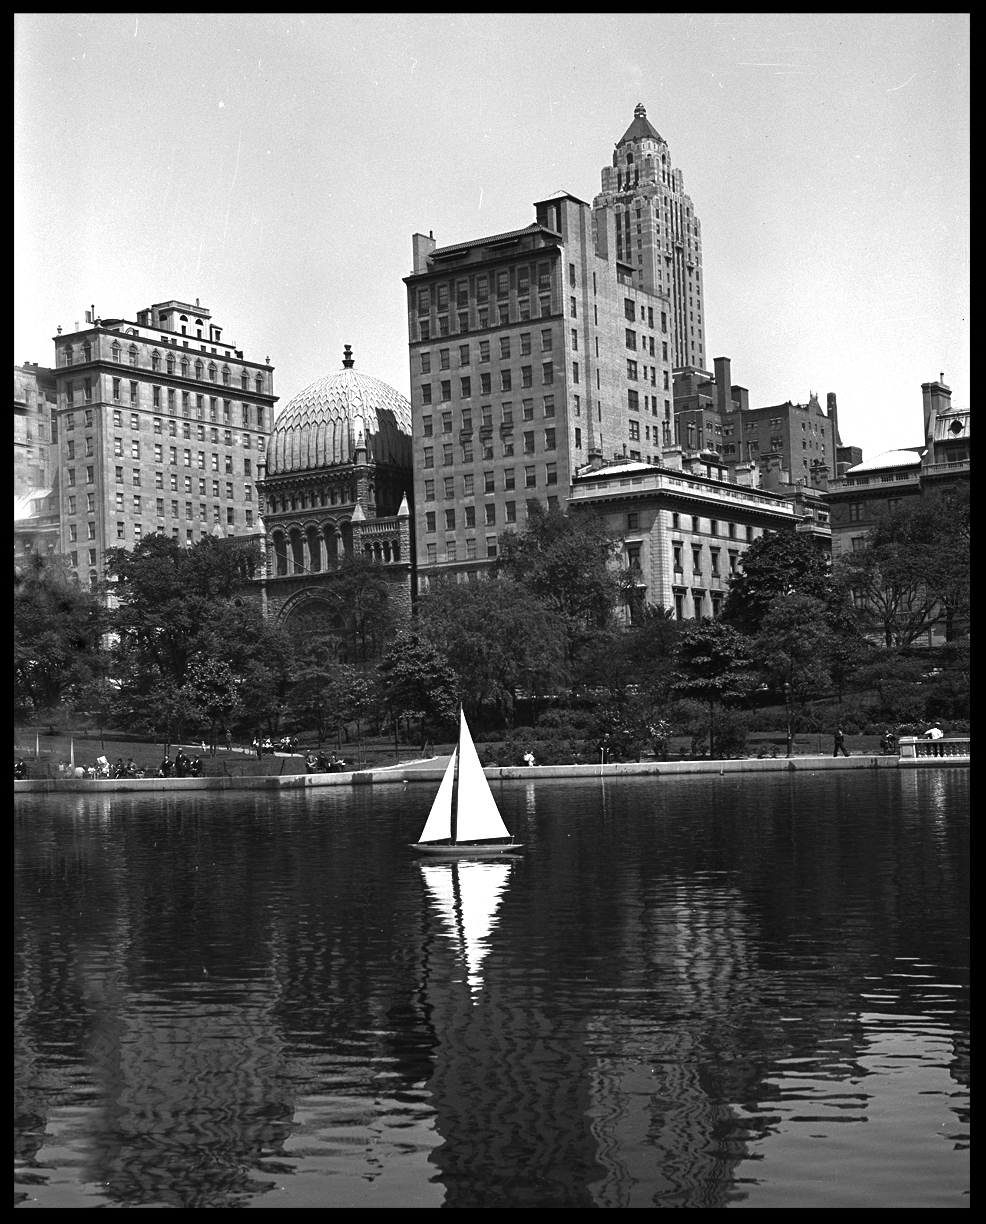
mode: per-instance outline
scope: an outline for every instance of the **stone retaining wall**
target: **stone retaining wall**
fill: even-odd
[[[702,774],[721,775],[842,770],[969,766],[970,756],[898,758],[894,756],[864,755],[845,758],[825,756],[764,759],[707,760],[520,767],[487,767],[484,772],[489,780],[540,780],[633,777],[668,777]],[[399,766],[343,773],[252,777],[156,778],[134,779],[47,779],[14,781],[14,793],[139,793],[152,791],[276,791],[341,786],[402,784],[420,782],[439,783],[446,767],[442,765],[420,767]]]

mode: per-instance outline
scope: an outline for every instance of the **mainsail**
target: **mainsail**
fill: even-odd
[[[509,839],[510,834],[501,817],[477,754],[464,714],[460,710],[459,767],[457,802],[457,825],[456,842],[477,841],[500,838]]]

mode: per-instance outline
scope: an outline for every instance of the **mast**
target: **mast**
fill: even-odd
[[[452,789],[450,823],[450,838],[453,845],[457,843],[457,816],[459,783],[460,753],[456,750],[455,757],[455,766]],[[459,737],[461,742],[461,723]],[[461,708],[460,710],[460,721],[461,719]]]

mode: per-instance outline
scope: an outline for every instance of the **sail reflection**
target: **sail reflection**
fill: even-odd
[[[465,968],[471,996],[474,1000],[482,986],[481,966],[489,950],[488,936],[496,924],[496,915],[513,866],[511,861],[498,860],[494,862],[450,862],[419,864],[430,897],[449,938]]]

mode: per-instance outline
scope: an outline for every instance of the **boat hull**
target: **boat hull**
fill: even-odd
[[[436,857],[451,858],[460,858],[467,857],[471,858],[497,856],[522,849],[522,843],[511,843],[503,844],[459,843],[455,844],[418,843],[412,844],[411,848],[421,853]]]

